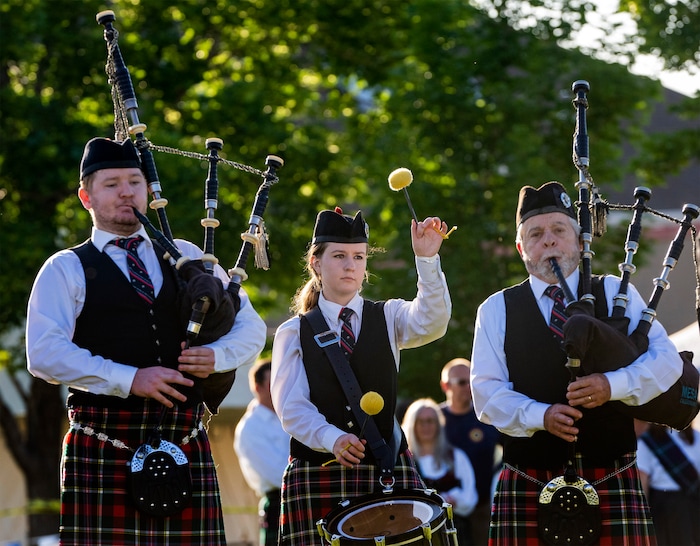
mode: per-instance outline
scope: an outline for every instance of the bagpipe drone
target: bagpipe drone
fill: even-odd
[[[156,228],[145,215],[134,209],[134,214],[149,231],[164,252],[164,256],[173,266],[178,283],[177,307],[185,335],[185,346],[210,343],[228,332],[234,324],[241,303],[239,293],[242,282],[247,279],[246,266],[250,252],[255,248],[256,266],[268,269],[267,242],[263,216],[267,204],[270,187],[278,181],[276,171],[285,164],[281,158],[270,154],[265,160],[267,169],[263,172],[251,167],[222,159],[219,155],[224,142],[217,138],[206,139],[207,155],[154,146],[145,136],[146,125],[139,120],[137,102],[130,74],[119,49],[114,12],[107,10],[96,14],[97,23],[104,26],[104,38],[107,44],[106,72],[111,86],[114,109],[115,141],[132,139],[139,156],[151,199],[149,206],[156,211],[161,229]],[[129,489],[132,500],[139,511],[153,516],[166,517],[178,514],[189,504],[192,493],[192,482],[188,458],[180,447],[162,438],[162,429],[168,409],[164,404],[157,423],[145,442],[137,448],[129,463]],[[204,231],[204,254],[198,261],[183,256],[175,244],[165,210],[168,200],[164,198],[151,149],[207,161],[209,165],[205,188],[206,217],[201,220]],[[249,220],[249,229],[242,234],[243,243],[235,266],[228,271],[229,281],[226,287],[213,273],[218,261],[214,252],[214,232],[220,223],[214,216],[218,205],[218,165],[219,161],[262,177]],[[194,377],[194,389],[212,414],[216,414],[221,403],[230,390],[235,380],[235,369],[227,372],[211,374],[205,379]]]
[[[647,207],[652,192],[643,186],[634,189],[634,205],[614,205],[602,199],[589,171],[589,158],[586,113],[588,106],[587,94],[590,89],[588,82],[578,79],[571,86],[575,96],[572,102],[576,110],[576,125],[573,142],[573,161],[580,175],[576,184],[578,192],[577,208],[582,250],[580,287],[581,297],[577,298],[567,283],[555,258],[550,259],[551,267],[565,293],[567,303],[563,347],[567,356],[566,366],[572,382],[584,375],[613,371],[630,364],[647,351],[649,346],[649,334],[662,293],[669,287],[668,276],[680,257],[688,231],[692,232],[696,281],[698,320],[700,326],[700,281],[695,244],[697,233],[692,223],[700,213],[700,208],[693,204],[684,204],[682,208],[683,219],[676,219]],[[595,487],[601,480],[591,483],[576,474],[576,439],[570,446],[568,461],[563,475],[555,477],[543,487],[538,500],[538,525],[541,538],[548,544],[594,544],[600,534],[601,522],[598,494]],[[646,211],[679,224],[678,231],[667,251],[660,277],[654,279],[654,290],[634,331],[629,334],[630,317],[625,316],[630,278],[635,271],[633,256],[638,250],[642,226],[641,217]],[[698,413],[698,390],[700,375],[692,362],[693,354],[684,350],[680,355],[683,366],[682,375],[670,388],[645,404],[634,406],[618,401],[607,402],[617,411],[628,417],[681,430],[689,426]],[[624,261],[619,264],[621,275],[618,292],[613,299],[613,308],[608,316],[602,316],[594,294],[592,279],[592,237],[605,234],[607,213],[610,209],[633,210],[633,216],[627,232]]]
[[[579,302],[569,290],[567,312],[570,316],[564,327],[564,347],[569,358],[580,361],[581,375],[614,370],[631,363],[648,349],[648,334],[664,291],[670,287],[668,276],[679,260],[687,233],[691,230],[694,258],[697,232],[692,223],[700,213],[700,207],[686,202],[682,208],[683,219],[673,218],[650,208],[646,204],[652,194],[648,188],[638,187],[634,190],[635,203],[631,206],[610,204],[601,198],[589,172],[588,141],[586,118],[588,82],[579,80],[572,87],[576,96],[573,103],[577,111],[576,131],[574,135],[573,158],[579,173],[577,186],[579,199],[577,203],[582,243],[582,295]],[[654,280],[654,289],[636,329],[628,336],[629,318],[624,316],[628,300],[627,291],[631,276],[636,269],[632,262],[639,245],[642,224],[640,219],[645,211],[679,224],[677,234],[670,244],[664,260],[662,274]],[[591,292],[591,265],[593,253],[590,246],[593,236],[602,236],[606,229],[605,218],[609,209],[634,210],[625,244],[625,260],[618,266],[622,274],[617,295],[613,299],[614,305],[609,317],[594,317],[594,297]],[[683,361],[683,373],[677,382],[668,390],[646,404],[634,407],[615,401],[616,409],[636,419],[668,426],[680,430],[688,426],[698,413],[698,384],[700,377],[692,362],[693,354],[683,350],[680,354]],[[695,257],[696,292],[700,298],[700,274]],[[696,303],[700,326],[700,299]],[[560,278],[563,290],[567,289],[565,282]]]
[[[149,205],[156,212],[160,228],[156,228],[146,216],[134,211],[141,222],[166,251],[166,256],[176,271],[179,284],[178,303],[182,321],[186,328],[186,345],[205,344],[217,339],[232,328],[240,303],[239,291],[242,283],[247,279],[246,266],[250,253],[254,251],[256,267],[268,269],[267,240],[263,216],[268,200],[271,186],[278,182],[276,171],[285,164],[279,156],[267,155],[265,162],[267,169],[263,172],[250,166],[220,158],[219,153],[223,147],[223,140],[216,138],[206,139],[207,155],[154,145],[145,137],[146,125],[139,120],[138,105],[129,70],[124,61],[118,42],[119,33],[114,27],[115,16],[113,11],[107,10],[96,14],[97,23],[104,26],[104,36],[107,46],[107,60],[105,69],[109,79],[114,107],[115,140],[120,141],[132,138],[141,160],[141,168],[147,181],[151,201]],[[204,231],[204,254],[200,260],[191,260],[181,254],[175,244],[165,209],[168,202],[163,196],[152,150],[180,155],[209,163],[208,173],[205,183],[205,217],[201,221]],[[251,212],[248,230],[241,235],[243,242],[235,266],[228,270],[230,281],[225,289],[219,279],[211,273],[218,262],[214,252],[214,233],[220,223],[215,217],[218,204],[218,177],[217,170],[219,162],[262,177]],[[193,378],[209,410],[214,414],[235,381],[234,371],[212,374],[206,379]]]

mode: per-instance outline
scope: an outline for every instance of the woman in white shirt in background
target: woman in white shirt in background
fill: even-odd
[[[413,455],[421,477],[428,487],[437,491],[453,507],[454,521],[460,546],[468,546],[472,544],[471,534],[467,518],[475,508],[478,499],[473,468],[466,454],[462,450],[452,446],[448,441],[444,429],[444,416],[438,404],[431,398],[423,398],[415,401],[407,408],[402,423],[402,427],[407,440],[409,449]]]

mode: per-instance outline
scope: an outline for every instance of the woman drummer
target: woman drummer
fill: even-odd
[[[369,446],[350,410],[343,390],[323,350],[319,349],[307,314],[318,307],[330,331],[337,333],[351,368],[363,393],[374,391],[384,399],[383,408],[373,417],[381,436],[398,454],[393,471],[396,489],[424,488],[402,434],[398,442],[392,439],[400,349],[423,346],[445,335],[451,312],[451,302],[438,253],[448,226],[435,217],[411,224],[411,237],[418,277],[417,297],[411,301],[398,299],[376,302],[364,299],[359,293],[367,276],[368,228],[360,211],[352,218],[338,208],[318,213],[306,260],[309,279],[296,293],[291,307],[295,315],[278,328],[273,344],[271,389],[274,406],[286,431],[292,436],[290,461],[283,478],[280,529],[280,545],[307,545],[320,542],[316,524],[342,501],[381,490],[379,467]],[[350,309],[348,324],[340,317],[344,309]]]

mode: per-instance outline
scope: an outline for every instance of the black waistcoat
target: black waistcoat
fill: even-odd
[[[186,338],[176,305],[177,291],[177,280],[172,267],[158,254],[158,258],[163,274],[163,285],[152,307],[145,303],[138,295],[120,269],[106,253],[99,252],[92,242],[88,241],[72,249],[80,259],[85,273],[86,291],[84,307],[76,322],[73,342],[95,354],[121,363],[143,368],[154,366],[177,368],[181,342]],[[126,409],[140,407],[144,399],[133,396],[124,399],[119,397],[92,394],[70,388],[68,406],[87,405]],[[178,407],[188,407],[201,400],[190,388],[178,387],[188,398],[187,403],[179,403]]]
[[[373,417],[382,436],[389,445],[391,444],[397,395],[397,369],[389,340],[383,302],[373,302],[365,300],[363,308],[362,328],[350,360],[350,365],[357,379],[362,393],[373,391],[378,393],[384,398],[384,406],[381,412]],[[343,390],[331,365],[322,348],[318,346],[313,337],[314,333],[307,319],[302,314],[300,324],[300,338],[304,364],[309,384],[311,401],[326,418],[328,422],[345,431],[358,434],[363,423],[357,423],[349,407]],[[325,462],[331,458],[328,453],[318,453],[292,438],[291,456],[319,464]],[[368,448],[364,462],[374,464],[374,458]],[[402,435],[400,453],[406,449],[406,442]]]
[[[434,489],[438,492],[446,492],[456,487],[463,487],[462,481],[455,475],[455,462],[454,451],[450,449],[449,456],[451,463],[445,474],[438,478],[434,479],[429,479],[424,475],[418,458],[415,459],[418,471],[425,484],[429,488]]]
[[[537,401],[549,404],[559,403],[567,404],[566,391],[570,376],[566,365],[566,355],[540,312],[528,281],[504,290],[506,309],[505,352],[509,375],[514,390],[522,393]],[[609,463],[623,454],[636,450],[636,440],[632,419],[624,416],[608,404],[592,409],[579,408],[585,416],[576,424],[580,431],[576,447],[583,456],[585,465],[598,466]],[[538,431],[530,438],[504,436],[504,461],[514,465],[555,470],[562,468],[570,456],[570,444],[545,431]],[[596,316],[608,315],[602,279],[594,278],[593,293],[596,297]]]

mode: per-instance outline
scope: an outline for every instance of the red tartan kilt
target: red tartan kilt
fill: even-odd
[[[602,521],[602,528],[598,546],[653,546],[657,545],[649,508],[642,490],[636,463],[626,470],[618,471],[634,459],[634,454],[629,454],[619,459],[613,467],[577,470],[578,475],[594,486],[599,496]],[[545,543],[538,536],[538,521],[537,504],[542,485],[564,472],[555,473],[546,470],[522,469],[519,470],[541,483],[537,483],[506,466],[501,473],[494,499],[489,536],[489,546],[540,546]],[[606,476],[618,472],[613,476],[600,483],[595,483]]]
[[[164,423],[162,438],[180,446],[188,458],[193,482],[192,504],[180,514],[169,518],[160,518],[141,514],[135,508],[129,495],[127,483],[128,465],[133,453],[84,432],[70,429],[64,439],[61,472],[62,481],[60,539],[61,545],[82,546],[89,544],[137,545],[141,546],[180,545],[225,546],[223,519],[215,468],[206,431],[199,429],[197,437],[184,444],[180,442],[200,424],[203,410],[201,406],[184,411],[170,410]],[[81,407],[69,410],[70,422],[92,427],[96,433],[106,434],[109,439],[119,440],[134,450],[144,442],[157,423],[160,415],[160,405],[146,399],[143,412]]]

